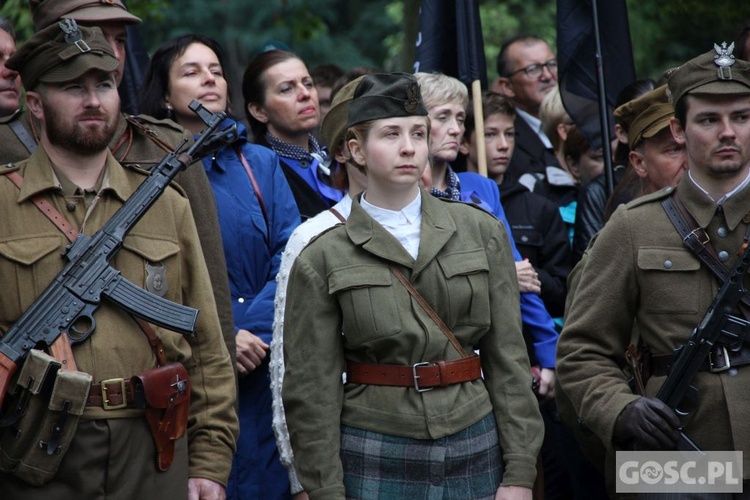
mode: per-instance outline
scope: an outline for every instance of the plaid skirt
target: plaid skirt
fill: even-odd
[[[503,462],[494,415],[491,413],[478,422],[453,435],[433,440],[413,439],[381,434],[343,425],[341,431],[341,458],[343,466],[346,499],[381,500],[403,499],[415,500],[452,499],[493,499],[502,479],[503,471]]]

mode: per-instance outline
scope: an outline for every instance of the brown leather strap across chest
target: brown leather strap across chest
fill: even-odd
[[[413,387],[420,392],[430,390],[435,387],[443,387],[454,384],[472,381],[481,378],[481,364],[479,356],[475,355],[456,360],[431,363],[426,362],[409,365],[368,364],[364,363],[347,362],[347,383],[408,387]]]

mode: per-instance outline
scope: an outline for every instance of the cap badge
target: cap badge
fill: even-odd
[[[83,38],[83,34],[79,28],[75,20],[67,18],[57,24],[65,34],[64,38],[66,43],[73,44],[83,53],[90,51],[91,49]]]
[[[403,108],[409,113],[415,113],[419,107],[420,97],[418,83],[414,82],[407,86],[406,90],[407,100]]]
[[[732,53],[736,44],[733,41],[728,47],[726,42],[722,42],[721,46],[714,44],[714,48],[717,54],[714,58],[714,62],[718,68],[717,73],[719,79],[726,80],[733,80],[731,67],[735,62],[735,57]]]

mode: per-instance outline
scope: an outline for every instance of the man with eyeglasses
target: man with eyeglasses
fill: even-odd
[[[493,82],[491,90],[512,99],[516,105],[517,113],[515,121],[516,137],[516,148],[508,171],[519,177],[525,173],[543,173],[546,166],[560,166],[552,150],[552,144],[541,128],[541,122],[539,118],[539,111],[542,100],[557,84],[557,62],[555,56],[547,42],[538,37],[527,35],[520,35],[506,40],[502,45],[497,58],[497,69],[499,77]]]

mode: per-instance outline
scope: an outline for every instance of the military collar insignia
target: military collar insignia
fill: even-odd
[[[408,113],[412,113],[416,112],[419,107],[420,95],[418,83],[414,82],[407,86],[406,90],[407,98],[404,108]]]
[[[73,44],[83,53],[90,51],[91,49],[83,38],[83,34],[79,28],[75,20],[67,18],[58,23],[58,25],[65,34],[64,38],[66,43]]]
[[[714,49],[717,55],[714,58],[714,62],[718,68],[717,73],[719,78],[723,80],[731,80],[733,79],[731,67],[735,62],[735,57],[732,53],[736,44],[733,41],[728,47],[726,42],[722,42],[721,46],[714,44]]]

